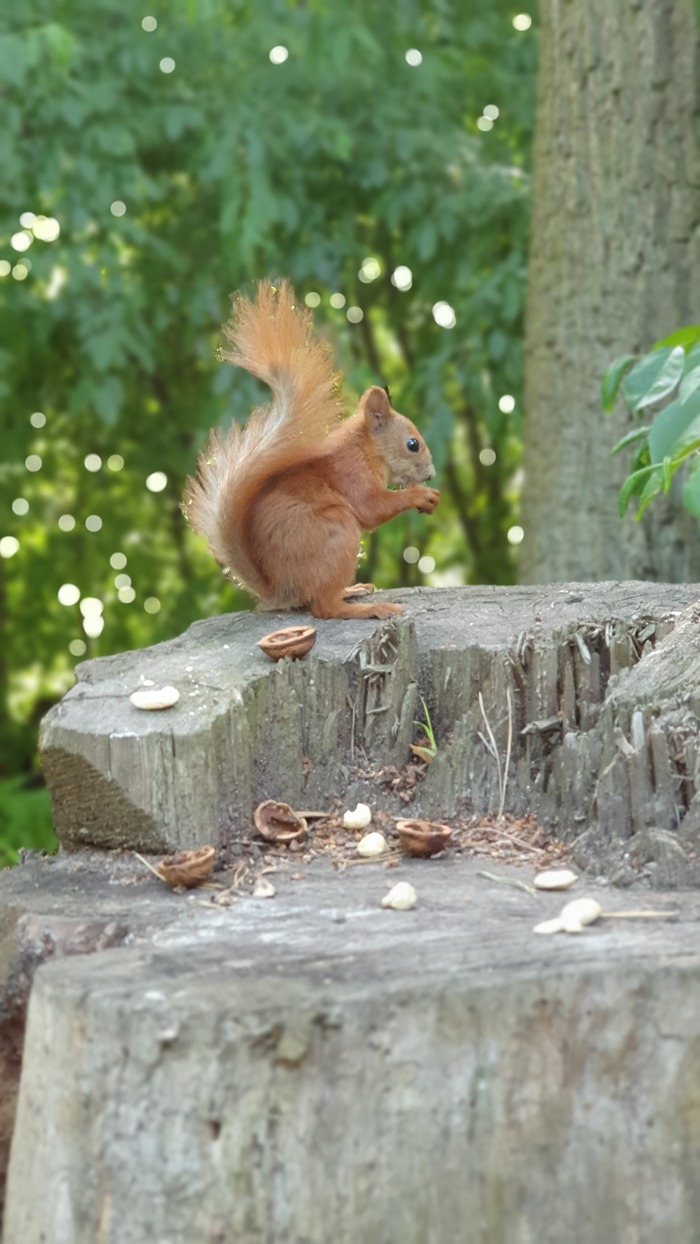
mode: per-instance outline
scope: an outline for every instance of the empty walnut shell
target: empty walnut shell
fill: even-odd
[[[199,885],[208,879],[212,871],[215,858],[215,848],[207,846],[196,850],[180,852],[162,859],[156,866],[156,870],[165,881],[172,886],[180,886],[191,888]]]
[[[449,827],[439,823],[423,820],[397,820],[396,829],[403,849],[409,854],[415,856],[427,857],[437,854],[447,846],[453,832]]]
[[[253,818],[258,833],[269,842],[280,844],[287,843],[300,839],[304,836],[307,830],[307,822],[285,803],[267,799],[254,810]]]
[[[300,658],[306,655],[315,644],[317,636],[316,628],[309,626],[293,626],[279,629],[266,635],[258,642],[258,646],[273,660],[278,660],[284,657]]]

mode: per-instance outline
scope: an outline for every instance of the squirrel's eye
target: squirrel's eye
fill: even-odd
[[[419,442],[417,438],[411,437],[406,441],[407,449],[411,452],[418,452],[419,448]]]

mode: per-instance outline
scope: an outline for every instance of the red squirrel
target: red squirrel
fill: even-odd
[[[401,604],[348,602],[342,595],[354,579],[362,533],[412,508],[430,514],[440,501],[439,491],[423,484],[435,474],[430,453],[414,424],[392,408],[385,390],[375,385],[364,391],[356,414],[340,421],[339,381],[327,346],[314,336],[311,313],[299,307],[288,282],[258,284],[254,302],[237,295],[224,335],[228,346],[221,356],[266,382],[272,391],[271,403],[254,411],[244,429],[234,423],[226,436],[214,430],[198,461],[198,477],[188,479],[183,509],[192,529],[206,537],[213,557],[268,608],[306,606],[316,618],[384,618],[404,611]],[[388,484],[402,485],[400,490],[390,490]]]

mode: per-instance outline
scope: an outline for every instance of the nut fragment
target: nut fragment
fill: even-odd
[[[596,921],[602,913],[602,909],[599,903],[591,898],[582,898],[566,904],[560,913],[560,918],[563,930],[570,933],[578,933],[582,931],[583,927]]]
[[[307,821],[295,812],[288,804],[272,800],[268,800],[258,805],[253,814],[254,823],[259,834],[269,842],[280,844],[287,843],[303,838],[307,830]]]
[[[174,686],[158,687],[143,687],[133,692],[130,696],[130,701],[135,707],[145,710],[159,710],[171,707],[180,699],[180,693]]]
[[[358,854],[364,857],[369,858],[381,855],[387,850],[387,841],[383,834],[379,832],[372,832],[363,836],[357,844],[356,850]]]
[[[422,857],[429,857],[445,849],[448,844],[452,834],[452,830],[444,824],[425,820],[407,819],[401,819],[396,822],[396,829],[403,849],[410,855]]]
[[[209,845],[196,850],[180,852],[162,859],[156,866],[156,870],[165,881],[172,886],[181,886],[187,888],[192,888],[201,884],[211,875],[215,858],[215,849]]]
[[[278,660],[284,657],[289,657],[297,659],[306,655],[315,644],[317,636],[317,629],[311,626],[294,626],[282,628],[267,634],[256,645],[273,660]]]
[[[397,910],[409,910],[414,906],[417,900],[417,895],[415,889],[410,883],[404,881],[396,883],[391,889],[382,899],[382,907]]]
[[[362,803],[358,803],[355,809],[346,811],[343,817],[343,827],[350,829],[364,829],[371,822],[371,811],[368,805]]]
[[[592,923],[598,919],[602,913],[602,909],[599,903],[591,898],[583,898],[569,902],[563,907],[558,917],[542,922],[534,927],[533,932],[540,934],[553,934],[561,931],[569,933],[580,933],[585,925]]]
[[[551,869],[540,872],[534,877],[533,884],[535,888],[549,891],[558,890],[564,890],[569,888],[574,884],[577,879],[576,875],[568,869]]]
[[[260,877],[256,880],[253,892],[253,897],[262,898],[270,898],[275,896],[276,891],[274,885],[264,877]]]

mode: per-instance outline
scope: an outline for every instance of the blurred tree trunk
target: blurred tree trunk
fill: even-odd
[[[698,28],[691,0],[541,0],[542,38],[535,151],[525,387],[525,474],[521,576],[525,582],[636,578],[676,581],[700,580],[700,527],[682,509],[676,494],[658,498],[640,523],[617,515],[617,493],[631,455],[609,458],[610,448],[632,423],[619,404],[612,417],[601,414],[599,378],[617,355],[649,349],[657,339],[700,317],[700,156],[698,150]]]

